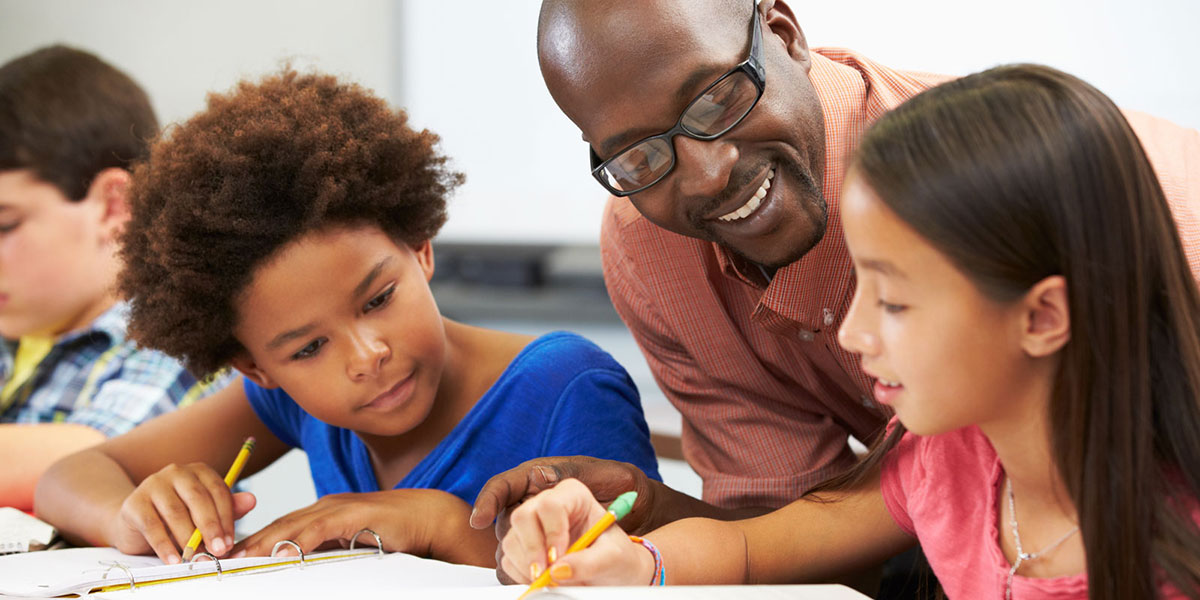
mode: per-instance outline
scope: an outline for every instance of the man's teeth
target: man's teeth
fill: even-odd
[[[730,222],[744,218],[754,212],[761,204],[762,200],[771,186],[771,182],[775,173],[773,167],[768,173],[762,184],[749,201],[739,208],[725,215],[719,217],[719,220]]]
[[[894,382],[879,378],[878,382],[884,386],[892,388],[900,387],[902,385],[898,382]]]

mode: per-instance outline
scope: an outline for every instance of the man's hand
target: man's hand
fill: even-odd
[[[632,510],[622,521],[622,527],[631,533],[640,534],[659,525],[653,518],[656,492],[666,489],[661,483],[651,480],[637,467],[629,463],[580,456],[568,457],[548,457],[531,460],[491,478],[483,487],[477,497],[470,519],[471,528],[484,529],[495,520],[496,540],[502,540],[509,530],[509,512],[528,499],[566,479],[577,479],[589,488],[598,503],[606,505],[621,494],[632,490],[639,494]],[[514,583],[503,570],[498,570],[498,577],[502,583]],[[500,564],[503,557],[502,547],[496,547],[496,563]]]
[[[493,477],[483,486],[476,499],[469,523],[478,530],[487,527],[493,520],[497,520],[497,538],[502,539],[507,530],[507,512],[538,493],[570,478],[578,479],[591,491],[597,501],[606,506],[623,492],[638,491],[637,502],[629,515],[622,520],[622,526],[633,534],[641,533],[654,504],[655,489],[659,484],[651,480],[637,467],[628,463],[581,456],[568,457],[548,457],[531,460]]]

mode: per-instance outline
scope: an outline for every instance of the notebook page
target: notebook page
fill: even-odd
[[[119,561],[131,568],[161,566],[162,562],[154,556],[132,556],[126,555],[113,548],[81,548],[75,549],[56,550],[0,556],[0,594],[20,596],[50,596],[69,591],[86,581],[100,580],[107,568],[103,563],[111,561]],[[120,571],[116,569],[110,577],[116,577]]]

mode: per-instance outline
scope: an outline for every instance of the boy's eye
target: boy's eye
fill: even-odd
[[[880,299],[877,304],[886,312],[896,314],[894,313],[899,313],[905,310],[908,307],[904,305],[890,303]]]
[[[0,222],[0,233],[8,233],[13,231],[22,223],[19,221],[14,221],[12,222]]]
[[[378,308],[386,304],[391,298],[395,290],[395,286],[391,286],[373,298],[364,305],[364,312],[369,312]]]
[[[291,356],[293,360],[300,360],[313,357],[317,354],[326,341],[324,338],[319,338],[314,340]]]

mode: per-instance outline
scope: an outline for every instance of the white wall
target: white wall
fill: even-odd
[[[125,69],[148,89],[164,122],[182,118],[202,108],[205,90],[226,90],[238,77],[258,75],[289,59],[351,78],[408,107],[415,123],[441,133],[445,150],[469,179],[456,197],[443,240],[594,242],[603,193],[587,174],[586,152],[577,131],[556,109],[541,82],[533,47],[538,0],[460,0],[456,1],[320,0],[0,0],[0,62],[54,41],[87,48]],[[889,66],[961,74],[1004,62],[1038,61],[1076,73],[1110,94],[1123,106],[1144,110],[1192,127],[1200,127],[1200,84],[1195,75],[1200,58],[1200,2],[1193,0],[1012,0],[1003,3],[966,0],[864,0],[854,3],[794,1],[793,7],[812,44],[852,47]],[[514,175],[505,166],[508,160],[541,165],[535,180]]]

